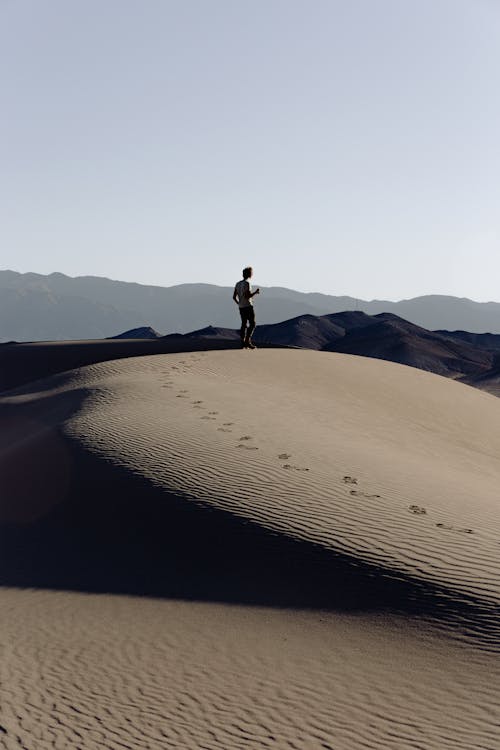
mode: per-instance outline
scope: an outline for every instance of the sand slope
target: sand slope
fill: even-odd
[[[124,533],[141,582],[128,590],[109,577],[109,591],[149,591],[145,574],[169,581],[160,592],[170,600],[6,588],[2,591],[3,714],[0,747],[24,747],[357,748],[497,748],[500,713],[497,706],[499,679],[500,400],[471,388],[421,371],[377,360],[307,351],[268,350],[174,354],[102,363],[43,381],[4,397],[0,405],[6,426],[3,470],[9,490],[2,499],[1,516],[29,558],[32,527],[40,540],[50,527],[51,544],[72,533],[63,511],[80,490],[89,502],[75,517],[96,528],[105,525],[108,543],[113,548],[113,519],[105,508],[116,490],[123,491],[123,512],[131,522],[120,526],[120,496],[111,502],[119,535]],[[148,550],[133,539],[134,511],[138,533],[152,540]],[[31,469],[31,483],[15,481],[20,464]],[[38,583],[36,565],[18,580]],[[36,494],[37,475],[54,491]],[[75,569],[68,564],[68,586],[75,588]],[[213,599],[220,603],[179,601],[174,592],[186,599]],[[133,576],[123,556],[122,579]],[[179,532],[178,512],[189,512]],[[44,462],[34,460],[44,444]],[[92,549],[77,552],[92,559]]]
[[[480,596],[483,601],[499,602],[498,545],[500,534],[498,491],[500,475],[500,404],[492,397],[423,372],[364,359],[304,352],[274,351],[256,353],[218,352],[167,359],[154,358],[88,368],[87,383],[95,383],[93,393],[67,430],[86,445],[188,499],[222,508],[273,530],[354,556],[387,571],[393,571],[445,587],[448,596]]]

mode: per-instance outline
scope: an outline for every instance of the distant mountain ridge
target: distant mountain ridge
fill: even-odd
[[[205,284],[185,284],[168,287],[149,286],[90,276],[72,278],[60,273],[45,275],[30,273],[23,274],[8,270],[0,272],[0,341],[73,340],[112,337],[118,332],[141,327],[150,327],[163,334],[184,333],[208,326],[237,328],[238,314],[231,299],[232,288]],[[463,330],[469,337],[475,334],[500,334],[500,302],[481,303],[449,296],[432,295],[396,302],[375,300],[365,301],[346,296],[333,296],[317,293],[304,293],[279,287],[261,287],[262,293],[256,304],[259,325],[272,324],[305,315],[320,316],[347,311],[376,315],[380,313],[390,313],[427,329]],[[325,332],[329,325],[325,320]]]

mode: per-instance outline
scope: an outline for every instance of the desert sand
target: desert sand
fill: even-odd
[[[1,434],[1,691],[0,748],[276,748],[356,750],[363,748],[497,750],[500,746],[499,502],[500,470],[500,400],[465,385],[401,365],[342,354],[273,349],[160,354],[90,365],[5,392],[0,400]]]
[[[228,349],[239,348],[239,341],[212,341],[206,338],[191,337],[186,338],[181,335],[173,334],[157,339],[111,339],[64,341],[11,342],[0,345],[0,391],[12,388],[46,376],[107,360],[154,354],[216,349]]]

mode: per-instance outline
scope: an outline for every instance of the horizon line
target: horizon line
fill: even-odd
[[[387,302],[393,304],[411,301],[428,297],[443,297],[468,301],[478,304],[500,304],[500,300],[480,300],[465,296],[440,292],[428,292],[409,297],[404,297],[396,299],[391,299],[384,297],[375,297],[368,299],[350,294],[337,294],[315,290],[309,291],[273,284],[259,286],[266,289],[281,289],[305,295],[319,295],[336,298],[348,298],[358,302],[371,303],[382,303]],[[9,268],[0,268],[0,273],[6,272],[16,274],[21,276],[32,275],[44,277],[59,276],[74,280],[83,279],[98,279],[117,283],[130,284],[146,287],[152,287],[158,289],[168,289],[176,287],[196,285],[217,287],[223,289],[231,289],[234,284],[217,284],[213,282],[197,281],[184,281],[166,285],[135,281],[127,279],[120,279],[107,276],[100,276],[92,273],[75,275],[75,276],[59,271],[54,271],[47,273],[43,273],[36,271],[20,271]]]

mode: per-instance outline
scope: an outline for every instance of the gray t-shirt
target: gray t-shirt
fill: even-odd
[[[252,299],[250,296],[251,290],[251,286],[247,280],[240,280],[235,286],[235,290],[238,297],[238,304],[240,308],[248,307],[253,305]]]

